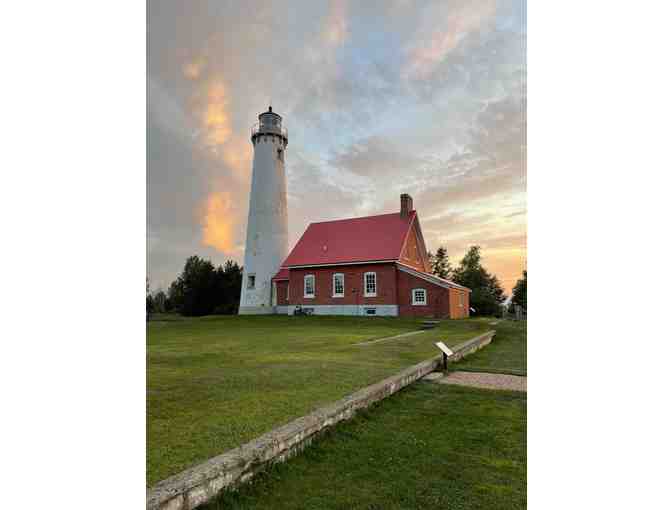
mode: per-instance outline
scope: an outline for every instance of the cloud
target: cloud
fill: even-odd
[[[502,100],[490,103],[476,116],[475,122],[471,129],[472,140],[465,148],[437,166],[425,175],[432,186],[423,186],[418,191],[418,199],[432,209],[440,208],[447,209],[486,199],[492,199],[499,195],[509,195],[526,191],[526,147],[525,143],[526,121],[524,113],[522,98],[508,97]]]
[[[335,0],[330,3],[330,11],[323,29],[322,36],[323,38],[328,44],[337,46],[343,44],[347,38],[348,34],[347,15],[347,7],[348,5],[346,0]]]
[[[434,8],[428,9],[426,19],[417,30],[417,35],[406,49],[407,59],[402,69],[402,76],[406,79],[423,79],[431,75],[448,54],[454,50],[473,32],[485,28],[485,23],[491,20],[496,10],[496,0],[485,0],[477,2],[453,2],[440,4]]]
[[[397,211],[400,192],[410,192],[421,215],[426,240],[431,248],[447,242],[456,261],[469,244],[481,244],[502,280],[514,278],[509,274],[524,257],[525,222],[525,100],[523,4],[515,0],[494,2],[379,0],[367,2],[238,2],[165,0],[148,4],[148,263],[152,285],[167,286],[192,253],[208,257],[218,264],[232,257],[242,263],[253,154],[248,129],[271,99],[289,131],[287,162],[290,243],[295,241],[309,222]]]
[[[230,116],[228,110],[229,98],[226,86],[222,81],[215,79],[207,85],[207,101],[201,115],[202,135],[206,146],[214,149],[228,141],[232,134],[232,130]]]
[[[339,170],[344,170],[360,176],[373,177],[377,179],[381,177],[403,179],[408,172],[421,172],[431,162],[419,156],[399,150],[399,144],[387,137],[379,136],[372,136],[356,142],[339,152],[332,154],[328,162],[333,167]]]
[[[234,219],[231,214],[232,210],[232,203],[231,194],[227,192],[217,192],[211,194],[207,197],[203,219],[203,237],[202,241],[205,246],[210,246],[225,253],[233,251],[233,235]]]
[[[206,62],[205,56],[201,56],[190,62],[185,62],[182,68],[184,76],[190,80],[197,80],[203,73]]]
[[[292,159],[288,166],[288,198],[290,237],[290,244],[296,242],[309,223],[356,216],[365,214],[366,206],[360,189],[348,186],[339,179],[333,181],[324,168],[300,151],[287,156]]]

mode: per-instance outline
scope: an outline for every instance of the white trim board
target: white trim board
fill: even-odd
[[[288,266],[288,269],[297,269],[319,267],[347,266],[354,265],[376,264],[389,263],[396,263],[398,259],[391,259],[387,260],[379,260],[356,262],[350,262],[328,263],[320,264],[300,265],[296,265]]]
[[[435,285],[445,288],[453,288],[463,290],[470,292],[472,290],[465,287],[455,283],[444,280],[436,276],[420,272],[402,263],[397,262],[398,269],[402,271],[417,277]]]

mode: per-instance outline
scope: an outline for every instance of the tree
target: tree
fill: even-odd
[[[527,270],[523,270],[523,278],[518,280],[513,290],[512,298],[511,302],[522,307],[525,311],[527,309],[526,286],[527,288]]]
[[[217,304],[213,312],[216,314],[237,314],[239,305],[241,287],[242,283],[242,268],[234,261],[228,260],[225,264],[223,269],[221,265],[216,270],[217,290]]]
[[[172,311],[182,313],[184,299],[183,284],[181,276],[171,283],[168,292],[168,301],[167,308]]]
[[[146,314],[149,319],[150,314],[154,312],[155,310],[153,299],[151,294],[146,295]]]
[[[150,315],[150,314],[154,312],[154,304],[152,296],[149,288],[150,286],[148,277],[146,277],[146,316],[148,320]]]
[[[199,316],[211,314],[214,308],[215,274],[214,276],[215,269],[212,263],[208,260],[202,259],[197,256],[191,256],[187,260],[183,271],[179,279],[182,279],[182,290],[183,296],[181,314],[189,316]]]
[[[435,255],[432,256],[431,261],[431,265],[432,273],[443,279],[450,279],[452,274],[453,270],[448,259],[447,253],[447,249],[444,247],[439,247]]]
[[[168,293],[167,305],[185,316],[199,316],[213,314],[237,314],[242,280],[242,268],[234,261],[226,261],[224,268],[219,265],[216,269],[210,261],[194,256],[188,258],[182,272],[175,281],[171,283]]]
[[[465,255],[458,268],[453,271],[453,280],[457,283],[473,290],[470,296],[470,306],[476,310],[475,315],[495,315],[501,312],[501,304],[506,298],[505,294],[497,277],[491,274],[482,266],[481,261],[480,246],[472,246]]]
[[[153,296],[153,305],[155,313],[165,313],[167,309],[166,305],[167,299],[166,293],[162,289],[158,289]]]

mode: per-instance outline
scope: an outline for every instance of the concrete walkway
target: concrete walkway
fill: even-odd
[[[506,374],[456,371],[445,375],[439,372],[434,372],[428,375],[423,379],[440,384],[449,384],[487,389],[506,390],[527,392],[526,377]]]
[[[401,334],[389,337],[380,338],[373,340],[371,340],[354,344],[353,345],[359,346],[375,344],[381,342],[403,338],[405,337],[417,335],[426,332],[426,330],[421,330],[419,331],[414,331]]]

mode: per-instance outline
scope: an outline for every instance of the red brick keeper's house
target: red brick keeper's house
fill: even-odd
[[[415,316],[438,318],[463,318],[469,316],[469,301],[470,289],[431,274],[427,253],[417,212],[409,195],[402,194],[400,212],[388,214],[310,224],[273,279],[273,302],[276,312],[292,314],[298,305],[316,314],[343,315]]]

